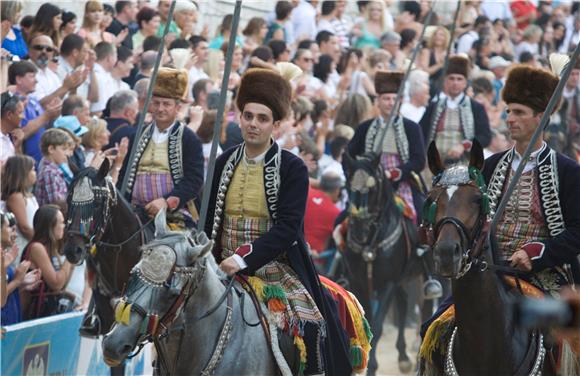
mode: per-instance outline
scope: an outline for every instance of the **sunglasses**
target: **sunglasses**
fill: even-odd
[[[32,48],[33,49],[37,51],[45,51],[51,53],[49,52],[54,52],[56,51],[53,47],[44,45],[33,45]]]

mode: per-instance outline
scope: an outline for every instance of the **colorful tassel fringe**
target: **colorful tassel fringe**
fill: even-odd
[[[307,360],[307,356],[306,347],[303,338],[299,336],[295,336],[294,339],[294,343],[296,346],[299,352],[300,363],[299,368],[299,375],[303,375],[304,373],[305,368]]]

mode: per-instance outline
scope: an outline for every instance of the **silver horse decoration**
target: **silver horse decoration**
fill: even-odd
[[[111,366],[120,364],[138,348],[137,352],[148,342],[153,342],[157,352],[156,373],[173,375],[186,374],[194,375],[231,374],[270,375],[275,374],[292,375],[291,369],[279,349],[276,328],[270,323],[270,340],[266,337],[256,309],[248,297],[244,300],[245,292],[232,281],[228,281],[218,268],[211,251],[213,244],[202,231],[192,236],[189,232],[169,231],[166,227],[165,210],[161,210],[155,219],[156,239],[144,246],[141,260],[133,269],[124,295],[116,305],[116,322],[103,341],[104,360]]]

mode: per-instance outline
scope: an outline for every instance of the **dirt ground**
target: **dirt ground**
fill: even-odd
[[[399,371],[397,359],[398,359],[398,353],[395,346],[397,335],[397,328],[386,320],[383,329],[383,334],[378,344],[378,360],[379,366],[377,375],[384,376],[393,376],[406,375]],[[416,374],[415,368],[416,364],[416,358],[418,342],[416,339],[416,328],[407,328],[405,331],[405,335],[407,346],[407,353],[413,364],[413,370],[408,374]]]

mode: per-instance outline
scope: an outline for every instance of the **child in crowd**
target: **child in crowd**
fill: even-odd
[[[66,131],[60,129],[55,128],[47,130],[42,136],[41,141],[41,149],[43,156],[39,164],[38,171],[38,177],[35,192],[39,205],[52,204],[66,205],[66,201],[68,190],[67,186],[72,181],[73,177],[68,164],[68,157],[71,153],[71,146],[74,142]]]
[[[18,250],[18,256],[18,261],[26,244],[32,239],[34,233],[33,228],[33,218],[35,213],[39,207],[36,197],[32,194],[32,189],[36,181],[35,161],[32,157],[24,155],[15,155],[7,160],[2,172],[1,191],[2,198],[5,200],[6,209],[14,214],[16,222],[16,229],[17,233],[15,244]]]

